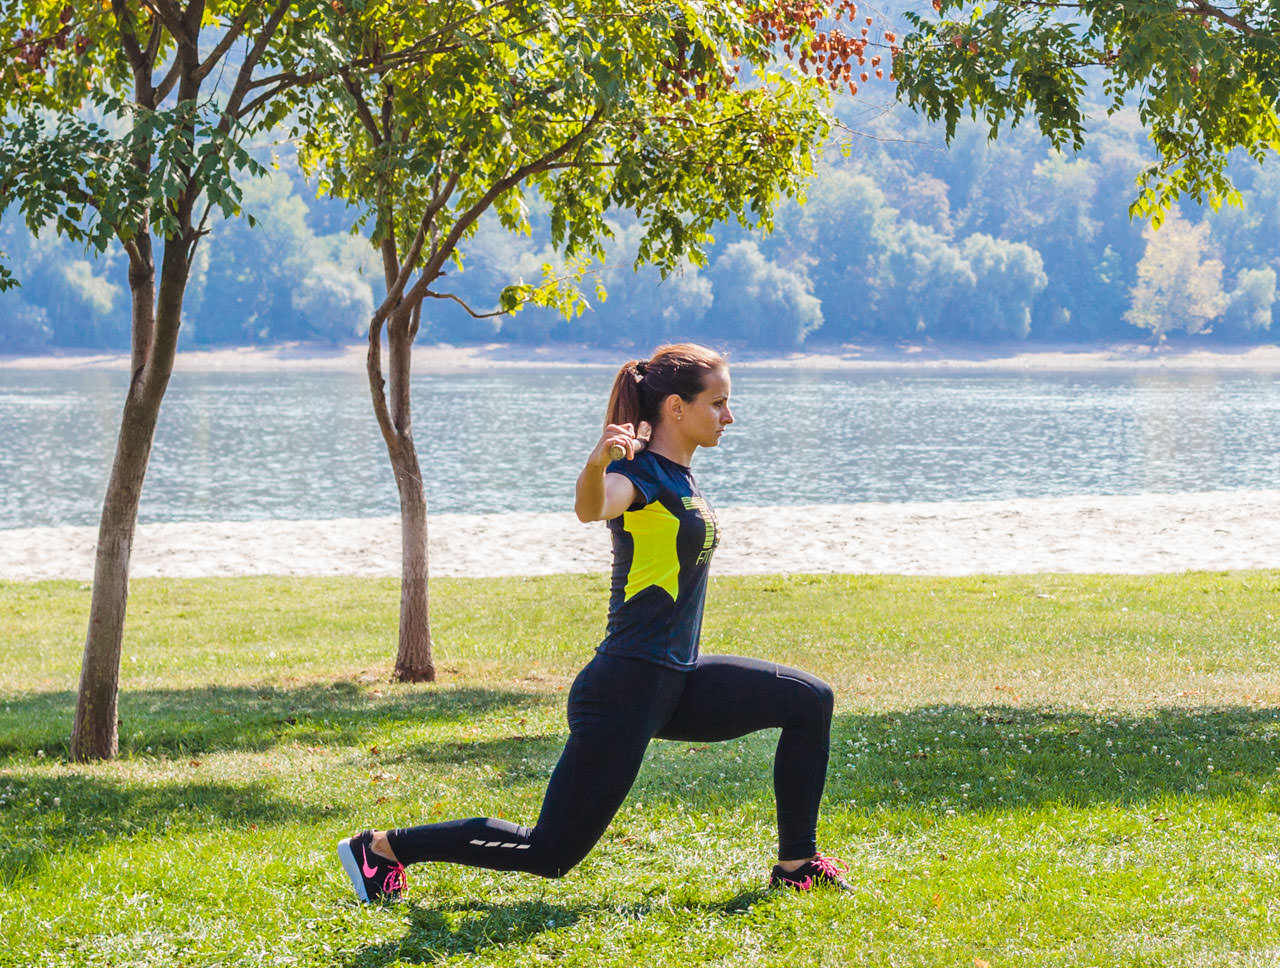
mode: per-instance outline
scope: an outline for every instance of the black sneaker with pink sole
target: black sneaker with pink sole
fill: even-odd
[[[819,854],[795,870],[789,872],[778,866],[773,867],[770,879],[770,887],[783,887],[795,890],[805,891],[818,887],[824,887],[844,891],[852,891],[853,887],[841,876],[848,871],[848,867],[842,861]]]

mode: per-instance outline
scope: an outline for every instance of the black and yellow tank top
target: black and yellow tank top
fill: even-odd
[[[699,491],[690,469],[652,452],[643,451],[633,460],[614,461],[606,472],[622,474],[632,481],[640,495],[628,510],[608,522],[613,546],[612,584],[607,635],[597,650],[605,654],[644,659],[676,670],[692,669],[697,659],[710,560],[720,538],[714,512]]]

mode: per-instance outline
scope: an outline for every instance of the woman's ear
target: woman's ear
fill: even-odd
[[[681,420],[684,414],[685,406],[685,402],[679,394],[672,393],[666,398],[663,403],[664,416],[673,420]]]

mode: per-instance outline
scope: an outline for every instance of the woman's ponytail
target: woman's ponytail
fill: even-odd
[[[613,389],[609,394],[609,408],[605,412],[604,422],[608,424],[629,424],[638,428],[644,416],[641,410],[640,395],[640,381],[644,379],[644,371],[648,368],[644,360],[632,360],[623,364],[617,375],[613,380]]]

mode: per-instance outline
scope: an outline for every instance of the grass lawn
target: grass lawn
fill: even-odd
[[[338,838],[361,829],[488,813],[530,823],[565,735],[564,692],[602,633],[605,578],[435,581],[433,595],[439,686],[389,684],[398,597],[393,581],[300,579],[137,580],[133,585],[122,670],[120,759],[79,767],[65,760],[90,589],[79,583],[0,583],[0,965],[186,966],[601,965],[1166,966],[1280,964],[1280,571],[1159,576],[1045,576],[945,579],[844,576],[718,579],[711,590],[703,650],[774,657],[824,676],[838,692],[820,845],[849,863],[855,894],[786,894],[762,889],[776,842],[770,776],[774,732],[712,746],[654,742],[637,786],[596,851],[558,882],[433,864],[411,868],[407,901],[366,907],[356,904],[333,851]]]

